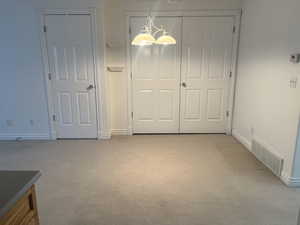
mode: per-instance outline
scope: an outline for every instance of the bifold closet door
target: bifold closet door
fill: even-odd
[[[234,19],[231,17],[183,17],[182,57],[181,78],[180,126],[180,133],[225,133],[227,120],[226,111],[228,106],[229,88],[230,73],[232,60],[233,32]]]
[[[132,95],[133,119],[133,133],[179,133],[179,111],[180,89],[180,79],[181,35],[181,17],[156,17],[154,21],[158,26],[162,25],[171,35],[175,37],[177,41],[177,45],[131,46]],[[132,17],[130,22],[131,30],[131,40],[137,35],[146,23],[146,17]]]
[[[45,24],[47,28],[46,34],[49,68],[51,75],[51,89],[54,110],[55,112],[55,126],[57,138],[97,138],[97,132],[96,101],[94,60],[92,43],[91,19],[90,15],[45,15]]]

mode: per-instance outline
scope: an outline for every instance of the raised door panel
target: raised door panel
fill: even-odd
[[[90,94],[87,92],[78,92],[80,93],[76,93],[76,102],[78,113],[78,121],[80,125],[90,125],[91,123],[91,116],[92,118],[90,106],[92,104],[91,101]]]
[[[178,70],[177,72],[178,67],[178,58],[176,53],[177,51],[177,47],[175,46],[156,46],[157,54],[156,58],[157,62],[157,71],[160,79],[177,79]]]
[[[89,66],[89,56],[87,50],[83,48],[80,46],[73,46],[71,47],[72,53],[72,64],[75,81],[80,82],[84,81],[87,82],[93,77],[91,73],[93,69],[92,69],[90,64]]]
[[[217,121],[222,121],[223,117],[223,111],[224,113],[223,106],[223,100],[224,98],[222,89],[209,89],[207,92],[207,120],[212,121],[210,120]]]
[[[136,99],[138,107],[136,107],[134,112],[135,114],[135,119],[138,121],[143,122],[147,121],[147,122],[151,121],[151,122],[155,120],[155,98],[153,90],[149,89],[145,89],[143,90],[139,90],[138,93],[134,93],[136,94]]]
[[[65,47],[58,46],[54,45],[53,47],[52,45],[52,53],[51,58],[53,59],[54,69],[54,74],[56,79],[59,80],[69,80],[69,71],[68,62],[67,57],[68,59],[67,52],[67,48]]]
[[[60,92],[62,93],[58,93],[59,115],[60,115],[59,123],[60,121],[61,126],[65,126],[66,125],[68,126],[73,124],[73,108],[72,97],[71,93],[65,92]]]
[[[228,58],[228,53],[226,49],[222,49],[222,47],[219,47],[219,49],[215,48],[211,48],[208,60],[210,62],[209,65],[207,76],[209,80],[222,80],[226,79],[227,71],[229,71],[229,67],[231,66],[226,63],[226,59]]]
[[[201,101],[202,103],[201,94],[201,90],[194,90],[190,89],[185,91],[184,111],[184,119],[187,120],[201,120]]]
[[[132,67],[132,72],[135,76],[135,79],[153,79],[153,75],[154,61],[155,57],[154,54],[154,50],[152,46],[145,46],[141,47],[133,47],[132,50],[132,56],[133,54],[132,62],[133,66]]]
[[[174,111],[174,101],[176,97],[176,95],[174,92],[174,90],[160,90],[159,93],[159,120],[162,121],[173,121],[176,113],[178,113]],[[176,111],[176,108],[175,109]]]
[[[204,49],[196,46],[194,46],[188,45],[185,50],[186,56],[186,61],[185,66],[186,71],[185,74],[187,79],[199,79],[203,78],[203,74],[204,54]]]

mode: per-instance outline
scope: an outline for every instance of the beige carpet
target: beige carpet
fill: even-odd
[[[300,190],[286,187],[237,142],[231,136],[217,135],[151,135],[149,136],[120,136],[106,141],[80,140],[37,142],[7,142],[0,143],[0,169],[41,170],[43,175],[38,184],[38,202],[42,225],[193,225],[295,225],[300,204]]]

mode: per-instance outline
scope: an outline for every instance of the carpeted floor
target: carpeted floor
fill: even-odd
[[[240,144],[231,137],[223,135],[152,135],[148,136],[119,136],[106,141],[86,140],[73,140],[38,142],[6,142],[0,143],[0,169],[41,170],[43,175],[38,183],[38,201],[41,220],[41,225],[222,225],[296,225],[298,212],[300,205],[300,189],[293,189],[285,186],[262,165]]]

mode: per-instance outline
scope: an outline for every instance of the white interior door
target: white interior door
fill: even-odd
[[[178,44],[169,46],[156,45],[139,47],[131,45],[132,81],[133,122],[133,133],[179,133],[179,110],[180,88],[180,60],[181,50],[180,46],[181,38],[181,18],[177,17],[156,17],[155,22],[158,26],[163,25],[170,34],[176,38]],[[146,17],[133,17],[131,20],[131,40],[138,34],[143,26],[146,22]]]
[[[91,19],[90,15],[47,15],[45,18],[45,24],[47,28],[46,37],[49,64],[49,68],[51,75],[52,97],[55,114],[55,125],[57,138],[97,138],[97,132],[96,104],[95,87],[95,81],[94,60],[92,44],[91,25]]]
[[[231,17],[183,17],[182,58],[182,76],[180,116],[180,133],[225,133],[227,121],[226,112],[228,108],[229,88],[230,73],[232,60],[233,32],[234,19]]]

